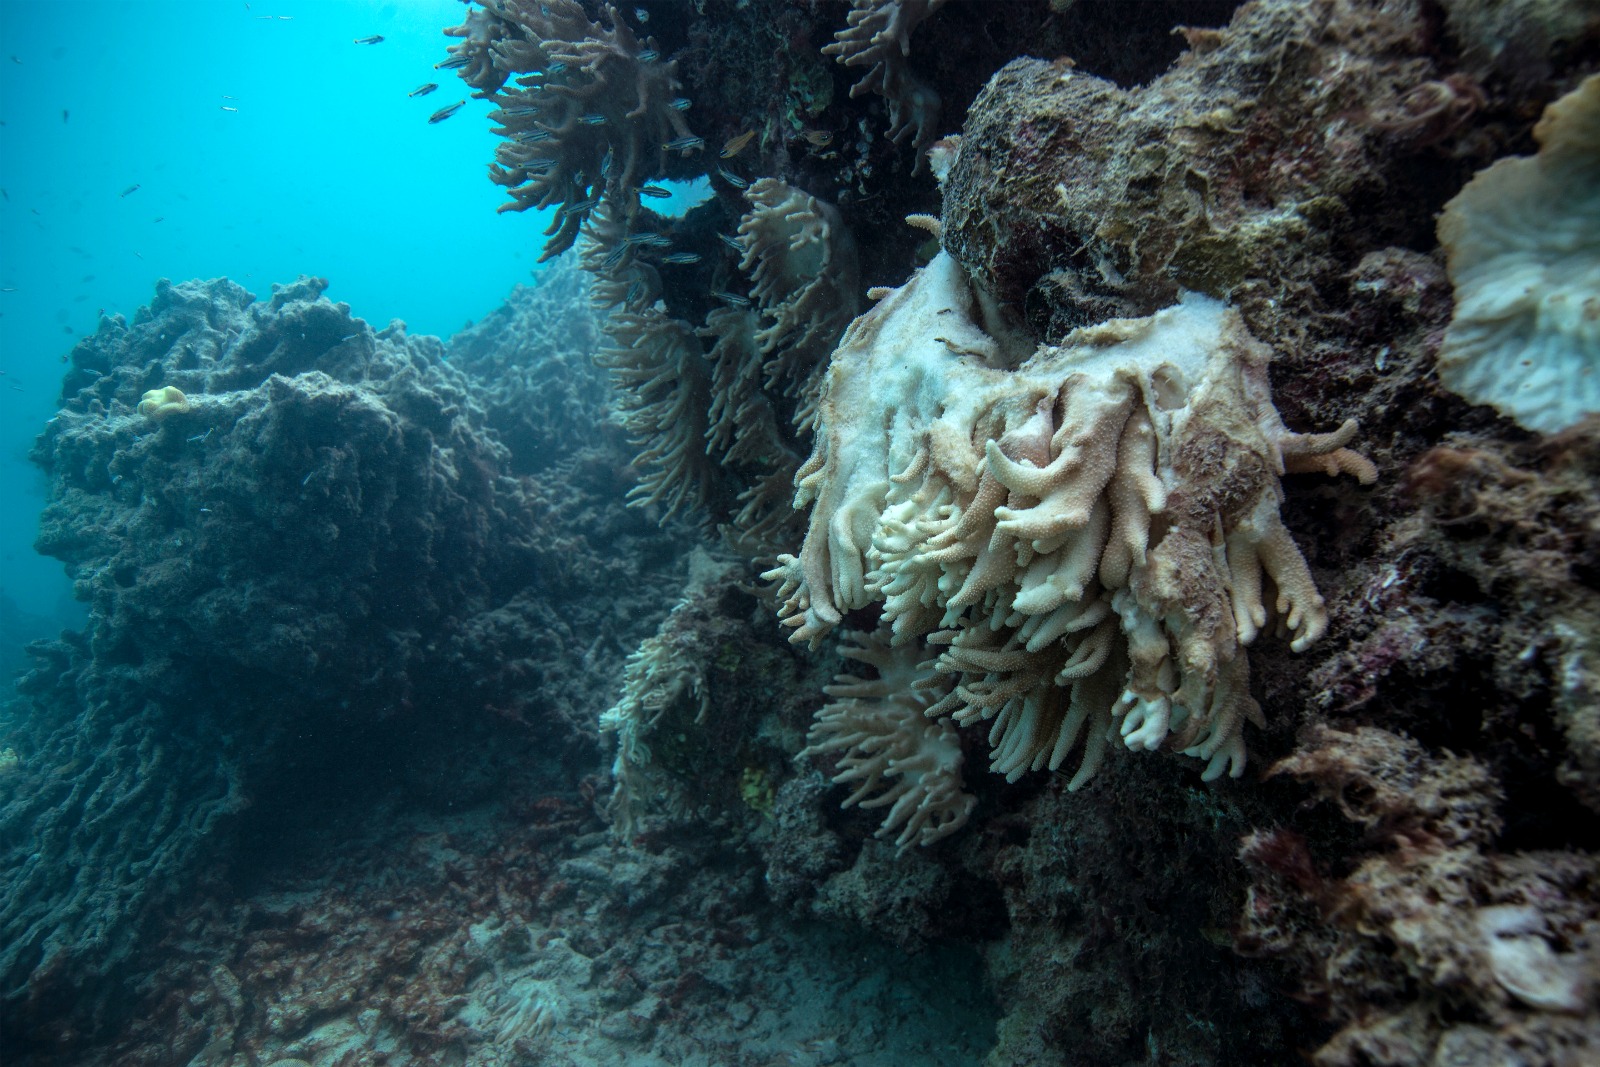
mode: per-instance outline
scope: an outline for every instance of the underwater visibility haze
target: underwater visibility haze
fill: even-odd
[[[454,1065],[1161,1067],[1580,1067],[1600,1061],[1600,4],[1593,0],[246,0],[102,3],[0,3],[0,560],[0,1062],[7,1067],[336,1067]]]

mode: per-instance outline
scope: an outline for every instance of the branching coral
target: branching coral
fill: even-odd
[[[1328,617],[1309,570],[1278,514],[1280,475],[1293,470],[1346,471],[1372,481],[1372,464],[1345,448],[1355,425],[1324,435],[1294,435],[1278,419],[1265,375],[1269,354],[1222,303],[1195,295],[1149,318],[1114,320],[1078,331],[1020,361],[976,324],[978,302],[961,266],[944,253],[851,326],[835,354],[819,403],[816,449],[797,477],[796,506],[813,508],[803,549],[772,570],[794,640],[816,643],[848,612],[880,601],[897,643],[924,637],[949,646],[936,665],[957,683],[929,714],[953,713],[957,721],[992,720],[993,768],[1013,779],[1028,769],[1057,768],[1082,737],[1086,754],[1074,786],[1094,771],[1106,732],[1116,727],[1129,749],[1173,748],[1208,761],[1204,778],[1243,772],[1243,724],[1260,720],[1243,651],[1269,621],[1269,606],[1299,651],[1323,634]]]
[[[891,647],[884,633],[852,635],[856,643],[842,648],[843,656],[874,668],[877,678],[868,679],[842,673],[823,691],[835,700],[818,711],[801,757],[841,752],[833,782],[854,786],[842,806],[889,807],[877,836],[884,837],[899,831],[895,843],[902,852],[913,844],[927,845],[959,830],[967,821],[977,799],[963,790],[961,747],[956,732],[947,719],[930,720],[925,713],[936,695],[918,684],[927,678],[914,646]]]
[[[542,260],[571,248],[585,219],[604,197],[616,201],[631,215],[640,183],[668,169],[668,153],[686,154],[698,148],[681,110],[676,60],[663,59],[652,37],[640,39],[610,5],[601,5],[596,23],[576,0],[497,0],[492,14],[475,12],[452,34],[466,39],[452,51],[469,60],[461,75],[495,103],[495,134],[507,139],[498,146],[490,177],[508,189],[513,200],[500,210],[522,210],[562,205],[550,226]],[[514,89],[504,87],[511,74],[516,74]],[[490,56],[491,75],[484,66],[483,55]]]
[[[917,25],[940,9],[947,0],[854,0],[846,28],[835,33],[835,41],[821,50],[849,68],[869,68],[849,92],[852,100],[871,90],[887,100],[890,118],[889,138],[899,142],[914,132],[913,145],[917,155],[916,169],[922,167],[921,149],[937,131],[940,103],[937,92],[911,74],[905,64],[910,52],[910,35]]]

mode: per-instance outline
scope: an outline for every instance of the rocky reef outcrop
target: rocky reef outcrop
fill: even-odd
[[[557,457],[503,424],[527,458],[518,462],[493,427],[495,391],[538,392],[498,368],[477,334],[462,337],[463,366],[452,365],[440,340],[370,326],[321,296],[325,282],[305,278],[259,301],[228,280],[165,284],[132,323],[112,318],[73,351],[58,414],[39,439],[33,457],[53,483],[38,548],[64,562],[91,614],[86,630],[39,645],[5,736],[18,758],[0,781],[6,883],[0,921],[8,1045],[62,1052],[98,1020],[84,1005],[115,985],[147,928],[196,886],[239,864],[265,863],[272,844],[340,798],[392,787],[426,805],[467,803],[492,788],[503,769],[463,754],[494,737],[542,755],[522,770],[555,775],[583,748],[602,698],[566,681],[584,665],[621,660],[672,588],[679,543],[641,516],[605,506],[627,481],[619,434],[605,431],[602,397],[573,378],[566,396],[550,395],[544,431],[567,434]],[[587,354],[580,333],[550,358]],[[584,593],[603,580],[621,594],[598,601]],[[500,317],[529,314],[525,292]]]

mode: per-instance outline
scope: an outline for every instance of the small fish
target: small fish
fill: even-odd
[[[689,110],[692,105],[692,101],[688,98],[681,97],[670,100],[667,106],[672,109],[680,112]]]
[[[408,97],[417,97],[424,96],[434,91],[439,87],[437,83],[428,82],[420,86],[408,93]]]
[[[726,234],[718,234],[719,239],[726,245],[736,252],[742,254],[746,251],[745,247],[739,238],[735,236]]]
[[[721,152],[721,158],[728,159],[737,156],[752,140],[756,131],[750,130],[727,141],[724,145]]]
[[[155,223],[160,223],[164,221],[164,216],[158,216],[152,221]]]
[[[741,295],[726,291],[713,291],[711,295],[715,298],[723,301],[735,307],[746,308],[750,306],[751,302],[748,298]]]
[[[649,247],[670,247],[672,242],[669,238],[659,234],[649,234],[645,239],[639,242],[642,246]]]
[[[644,7],[636,7],[634,13],[636,20],[641,23],[647,23],[649,20],[649,13]]]
[[[648,232],[627,234],[622,240],[622,245],[627,246],[642,245],[651,244],[659,235]]]
[[[704,139],[697,136],[691,135],[677,138],[662,145],[663,150],[670,151],[676,150],[684,152],[703,149],[704,145]]]
[[[68,109],[63,109],[61,115],[62,113],[62,120],[65,125],[69,120],[69,114],[70,114]]]
[[[552,75],[564,73],[567,69],[567,65],[564,62],[558,61],[550,64],[546,67],[545,72]]]
[[[231,95],[223,94],[222,99],[229,100],[233,100],[237,98]]]
[[[381,35],[373,35],[354,39],[353,43],[360,45],[373,45],[384,42],[385,38]]]
[[[427,121],[431,124],[435,124],[441,122],[455,114],[466,102],[464,99],[451,105],[442,108],[433,113]]]
[[[603,179],[609,177],[614,163],[614,153],[608,150],[602,160],[600,167],[600,175]]]
[[[220,109],[226,112],[237,113],[238,109],[237,107],[225,105],[221,105]]]
[[[9,293],[18,291],[17,287],[3,287],[5,288],[0,288],[0,292],[4,292]]]
[[[602,125],[607,122],[607,117],[603,114],[585,114],[579,119],[583,124],[595,126]]]
[[[673,195],[671,191],[662,187],[654,185],[645,185],[640,187],[639,192],[642,196],[653,198],[669,198]]]
[[[578,201],[568,204],[558,211],[559,215],[564,215],[591,211],[600,204],[602,197],[597,195],[587,199]]]
[[[834,135],[830,131],[812,130],[808,130],[803,133],[804,138],[812,145],[818,147],[825,147],[831,143]]]
[[[660,57],[660,53],[652,49],[648,49],[638,52],[637,59],[641,62],[648,63],[657,61]]]
[[[507,116],[526,116],[537,115],[542,109],[535,105],[518,105],[499,109],[500,113]]]
[[[552,140],[554,135],[551,131],[537,129],[511,135],[512,139],[523,144],[532,144]]]
[[[661,257],[662,264],[685,265],[700,263],[701,255],[691,252],[678,252]]]
[[[643,282],[636,280],[629,288],[624,298],[624,305],[632,305],[643,295]]]
[[[136,191],[140,188],[140,185],[136,183],[128,187],[119,194],[120,198],[124,198]]]
[[[602,262],[602,270],[609,272],[619,265],[630,250],[630,246],[624,243],[611,251]]]
[[[443,69],[454,69],[466,66],[472,61],[471,55],[463,54],[452,55],[452,56],[441,62],[434,65],[434,69],[438,70]]]
[[[718,174],[728,183],[738,189],[746,189],[749,185],[749,181],[731,172],[727,169],[723,167],[717,167]]]

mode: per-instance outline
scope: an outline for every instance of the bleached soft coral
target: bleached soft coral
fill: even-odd
[[[855,644],[842,648],[844,657],[874,668],[875,679],[841,673],[824,692],[835,700],[818,711],[801,757],[841,753],[833,781],[854,787],[841,806],[888,807],[877,836],[881,838],[899,832],[894,842],[902,852],[913,844],[927,845],[959,830],[967,821],[977,799],[964,791],[961,771],[963,758],[958,736],[947,718],[930,719],[925,713],[935,697],[924,685],[929,679],[913,646],[891,647],[883,634],[852,634]]]
[[[1478,174],[1446,207],[1437,227],[1455,287],[1456,310],[1437,357],[1442,384],[1472,402],[1489,404],[1527,428],[1552,434],[1600,410],[1600,75],[1592,75],[1573,92],[1550,104],[1534,132],[1542,148],[1536,156],[1500,160]]]
[[[927,640],[946,647],[936,666],[956,684],[929,712],[989,722],[994,769],[1013,779],[1029,769],[1057,768],[1080,743],[1085,753],[1074,787],[1093,773],[1109,731],[1135,750],[1176,749],[1208,761],[1204,778],[1243,773],[1243,723],[1260,720],[1243,649],[1275,617],[1300,651],[1323,634],[1328,616],[1307,565],[1279,516],[1280,477],[1287,470],[1347,471],[1370,481],[1372,465],[1346,448],[1355,425],[1321,436],[1288,432],[1272,404],[1266,373],[1270,352],[1250,336],[1236,312],[1199,294],[1147,318],[1114,320],[1079,330],[1023,359],[979,326],[980,305],[961,266],[945,252],[852,325],[836,351],[819,402],[815,451],[797,476],[796,507],[812,506],[801,554],[782,557],[772,572],[794,640],[816,643],[848,612],[879,602],[897,643]]]

